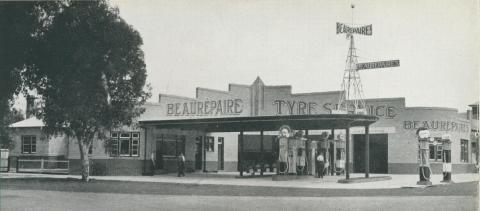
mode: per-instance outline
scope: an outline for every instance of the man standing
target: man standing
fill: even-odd
[[[185,176],[184,170],[185,166],[185,158],[183,154],[184,153],[180,153],[178,159],[178,177]]]
[[[316,159],[316,163],[317,177],[318,179],[318,177],[323,178],[324,164],[324,158],[323,153],[319,153],[319,154]]]
[[[155,159],[155,151],[152,151],[151,155],[150,159],[151,157],[151,175],[154,175],[155,169],[155,164],[156,166]]]

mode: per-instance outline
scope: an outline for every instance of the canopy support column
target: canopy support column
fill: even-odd
[[[345,172],[346,180],[350,179],[350,127],[349,125],[346,129],[346,155],[345,168]]]
[[[243,169],[244,171],[243,166],[243,142],[244,134],[243,136],[243,131],[244,130],[240,131],[239,140],[239,152],[238,159],[239,157],[238,162],[238,168],[240,172],[240,176],[243,176]]]
[[[265,161],[264,156],[265,158],[264,152],[265,154],[264,149],[264,131],[262,131],[264,130],[260,131],[261,145],[260,144],[261,150],[260,148],[261,152],[261,174],[263,177],[264,171],[264,163]]]
[[[369,146],[369,125],[365,126],[365,178],[369,178]]]
[[[337,153],[336,147],[335,136],[335,130],[333,129],[331,129],[332,140],[333,144],[333,158],[332,167],[331,176],[334,176],[335,175],[336,167],[337,157],[336,153]]]
[[[206,146],[207,140],[206,142],[207,136],[203,136],[202,141],[202,148],[203,164],[203,172],[206,173],[207,173],[206,158],[206,154],[207,150]]]

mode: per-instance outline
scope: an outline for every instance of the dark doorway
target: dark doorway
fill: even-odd
[[[388,173],[388,134],[370,134],[369,151],[369,157],[370,173]],[[353,134],[354,150],[354,161],[353,159],[354,172],[359,173],[365,172],[365,134]]]
[[[156,146],[155,159],[156,157],[155,168],[158,169],[163,169],[163,159],[162,146],[163,142],[162,140],[158,140],[157,142],[156,140]]]
[[[224,170],[224,138],[222,137],[218,137],[218,170]]]
[[[197,136],[195,140],[196,145],[195,150],[195,169],[198,170],[202,170],[203,157],[202,153],[203,149],[203,143],[202,141],[203,137],[201,136]]]

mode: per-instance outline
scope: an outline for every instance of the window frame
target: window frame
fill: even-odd
[[[21,138],[22,141],[20,142],[22,143],[21,148],[21,153],[24,154],[36,154],[37,152],[36,148],[37,149],[36,145],[37,145],[36,135],[22,135]],[[25,146],[26,145],[30,145],[29,151],[27,152],[26,153]],[[30,143],[27,144],[25,143],[27,138]],[[33,145],[32,140],[33,138],[34,143]]]
[[[131,142],[132,142],[131,138],[119,138],[119,148],[118,153],[119,151],[119,156],[124,157],[130,157],[131,155]],[[126,148],[126,153],[122,153],[124,152],[122,151],[124,146],[124,141],[128,146]]]
[[[206,148],[205,150],[208,152],[215,152],[215,138],[212,136],[206,136],[206,138],[205,142]]]
[[[443,150],[443,146],[440,141],[441,141],[441,138],[437,137],[434,138],[435,142],[433,142],[438,144],[429,144],[429,160],[433,162],[443,162],[443,157],[444,155]],[[433,146],[433,158],[431,157],[432,153],[431,147],[432,148]]]
[[[461,139],[460,142],[460,162],[463,163],[467,163],[469,162],[468,149],[469,145],[468,147],[468,140],[464,139]]]
[[[110,157],[139,157],[140,155],[140,132],[136,131],[131,132],[119,131],[113,131],[111,132],[110,141],[111,141],[110,146]],[[127,151],[129,153],[125,153],[125,151],[122,151],[122,144],[128,144]],[[136,142],[136,144],[133,143]]]

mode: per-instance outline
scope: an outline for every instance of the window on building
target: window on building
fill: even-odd
[[[22,136],[22,153],[25,154],[32,154],[36,153],[36,136]]]
[[[475,162],[477,161],[477,154],[478,156],[477,147],[477,143],[475,142],[471,142],[471,160]]]
[[[436,151],[435,149],[435,145],[431,144],[429,146],[429,159],[431,160],[435,160],[435,155]]]
[[[463,140],[462,138],[461,142],[460,157],[460,161],[462,162],[466,162],[464,163],[468,162],[468,140]]]
[[[440,144],[430,144],[429,147],[429,159],[433,161],[443,162],[443,146]],[[435,142],[438,143],[442,139],[440,138],[435,138]]]
[[[126,157],[133,156],[139,156],[139,142],[140,136],[138,132],[112,132],[110,141],[111,141],[110,145],[111,147],[110,152],[111,156],[122,156]]]
[[[214,150],[214,137],[210,136],[207,136],[206,139],[206,150],[210,152],[213,152]]]

